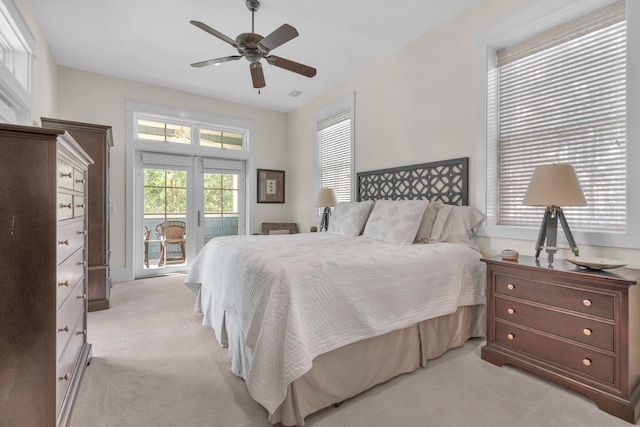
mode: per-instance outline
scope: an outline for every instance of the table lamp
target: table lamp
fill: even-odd
[[[563,212],[561,206],[585,206],[587,203],[573,166],[568,164],[539,165],[535,169],[522,203],[529,206],[542,206],[546,207],[537,242],[535,258],[538,258],[546,237],[546,250],[549,264],[553,263],[554,254],[557,250],[557,222],[559,218],[572,252],[578,257],[579,252]]]
[[[316,203],[316,207],[324,208],[320,225],[320,231],[324,230],[327,231],[329,224],[329,217],[331,212],[331,208],[336,206],[337,202],[336,194],[333,189],[326,187],[322,187],[319,192]]]

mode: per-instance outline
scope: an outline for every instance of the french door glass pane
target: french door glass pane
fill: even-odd
[[[205,243],[215,237],[238,234],[238,206],[239,190],[238,186],[239,180],[237,174],[226,174],[204,173],[204,199]]]
[[[144,169],[144,264],[145,268],[160,268],[171,265],[181,265],[186,264],[186,232],[187,190],[187,171],[159,169]]]

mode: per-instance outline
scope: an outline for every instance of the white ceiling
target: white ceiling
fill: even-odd
[[[242,0],[30,0],[43,32],[58,64],[64,66],[284,112],[291,111],[351,76],[361,69],[381,59],[474,4],[480,0],[285,0],[263,0],[259,11],[255,12],[255,32],[265,37],[285,22],[298,29],[299,36],[274,50],[274,54],[318,69],[316,77],[308,78],[268,64],[262,60],[266,84],[260,94],[253,88],[248,63],[245,59],[202,68],[192,68],[190,63],[237,54],[233,47],[190,24],[189,20],[198,20],[234,39],[238,34],[251,31],[251,13]],[[303,93],[297,98],[288,95],[295,89]]]

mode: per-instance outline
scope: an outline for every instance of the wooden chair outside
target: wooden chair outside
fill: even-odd
[[[166,258],[166,263],[182,263],[186,262],[186,223],[182,221],[167,221],[156,226],[156,234],[160,244],[160,258],[158,263],[158,267],[165,265],[165,256]],[[168,258],[168,245],[178,245],[180,248],[180,256]]]

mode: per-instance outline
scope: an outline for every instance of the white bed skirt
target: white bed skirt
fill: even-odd
[[[486,305],[460,306],[456,312],[424,321],[406,328],[350,344],[314,358],[312,369],[288,386],[285,399],[275,411],[269,414],[269,421],[274,424],[281,423],[286,426],[304,425],[304,418],[314,412],[345,400],[399,375],[413,371],[419,367],[426,367],[427,361],[438,357],[450,349],[460,346],[473,337],[484,337],[486,332]],[[204,324],[213,328],[219,344],[228,348],[231,361],[231,372],[243,378],[251,359],[250,349],[244,344],[243,336],[232,317],[225,315],[221,305],[215,302],[207,288],[199,286],[195,309],[204,314]]]

